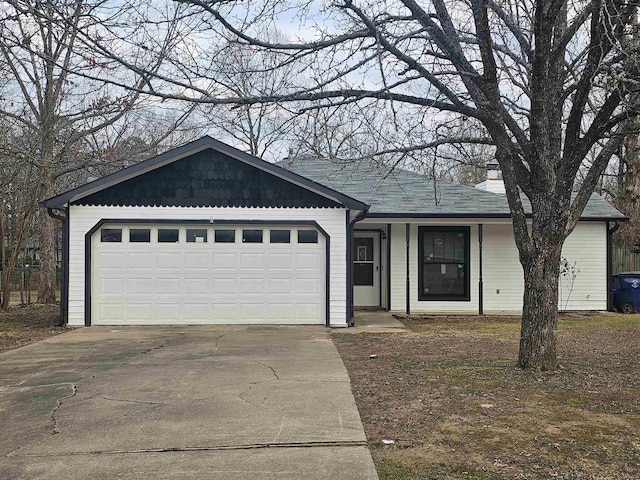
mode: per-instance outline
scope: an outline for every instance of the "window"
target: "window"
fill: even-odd
[[[186,229],[186,239],[188,243],[207,243],[207,229]]]
[[[220,230],[216,229],[215,232],[215,243],[235,243],[235,230],[231,230],[221,229]]]
[[[419,227],[418,231],[419,239],[419,287],[418,298],[423,301],[436,300],[453,300],[464,301],[470,299],[469,289],[469,227]]]
[[[150,242],[150,229],[129,229],[129,239],[130,243],[146,243]]]
[[[354,263],[354,285],[359,286],[374,286],[374,256],[373,252],[374,248],[374,238],[354,238],[354,245],[355,258]]]
[[[318,243],[318,232],[315,230],[298,230],[298,243]]]
[[[243,230],[243,243],[262,243],[263,234],[263,230]]]
[[[122,241],[122,229],[101,229],[101,242],[109,243],[113,243],[117,242],[118,243]]]
[[[177,243],[179,239],[179,229],[158,229],[158,243]]]
[[[270,243],[290,243],[290,230],[270,230]]]

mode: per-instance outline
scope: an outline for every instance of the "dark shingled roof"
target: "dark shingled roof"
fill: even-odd
[[[335,163],[327,160],[308,158],[294,158],[281,161],[279,165],[304,177],[355,198],[370,205],[369,216],[386,216],[483,217],[510,217],[510,212],[505,195],[486,191],[441,180],[434,183],[432,179],[418,173],[395,168],[390,174],[387,168],[369,162]],[[582,219],[625,219],[626,217],[598,195],[594,193],[582,215]]]

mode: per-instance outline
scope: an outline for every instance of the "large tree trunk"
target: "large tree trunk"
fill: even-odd
[[[40,211],[38,226],[38,232],[40,247],[40,265],[38,285],[38,303],[56,303],[56,263],[55,259],[56,249],[56,237],[55,220],[49,216],[46,211]],[[42,199],[50,198],[53,194],[53,178],[49,175],[42,175]]]
[[[525,284],[518,365],[522,368],[541,370],[555,370],[557,366],[556,346],[557,326],[558,285],[561,255],[561,244],[542,247],[523,264]]]

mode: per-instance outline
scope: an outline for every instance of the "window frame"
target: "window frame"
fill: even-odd
[[[213,242],[216,243],[236,243],[236,230],[231,228],[227,229],[217,228],[214,231],[214,235]],[[230,232],[233,233],[233,239],[231,240],[225,240],[223,239],[223,235]],[[217,234],[220,233],[220,235]]]
[[[247,228],[242,230],[242,244],[260,244],[264,243],[264,229]],[[251,239],[250,236],[254,234],[259,234],[259,239]],[[247,237],[244,237],[246,233]]]
[[[470,256],[471,230],[471,226],[418,226],[418,253],[417,257],[418,263],[418,301],[471,301],[470,283],[470,266],[471,260]],[[424,232],[446,232],[463,233],[465,242],[464,249],[464,294],[424,294],[424,267],[425,263],[424,254]],[[448,264],[456,264],[459,262],[445,262]],[[444,263],[442,262],[432,262],[435,263]]]
[[[209,237],[208,233],[209,233],[207,228],[186,228],[186,234],[185,238],[187,243],[192,243],[197,244],[208,243],[208,237]],[[199,242],[195,239],[198,238],[195,232],[199,232],[204,233],[204,237],[199,237],[204,239],[202,242]],[[193,235],[193,239],[189,238]]]
[[[156,237],[157,243],[166,243],[171,244],[180,243],[180,229],[178,228],[158,228],[156,233]],[[177,231],[177,237],[175,241],[163,240],[160,239],[160,232],[163,231]]]
[[[150,243],[151,241],[151,229],[149,228],[129,228],[129,243]],[[144,240],[137,239],[134,239],[133,235],[137,234],[141,234],[143,232],[147,233]]]
[[[314,229],[298,229],[297,238],[297,244],[318,244],[319,240],[318,231]],[[308,234],[312,237],[307,239],[303,238]],[[302,234],[302,240],[301,237],[301,232]]]
[[[269,244],[291,244],[291,229],[269,229]],[[286,240],[283,238],[278,238],[279,235],[286,236]],[[275,233],[275,238],[274,236]]]
[[[123,243],[123,228],[117,228],[108,227],[100,229],[100,243]],[[108,235],[116,233],[114,232],[118,232],[119,237],[109,237]],[[108,240],[108,238],[113,238],[112,240]]]

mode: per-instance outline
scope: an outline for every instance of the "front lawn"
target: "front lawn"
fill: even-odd
[[[519,336],[519,319],[506,317],[430,317],[405,321],[412,333],[334,335],[334,340],[347,367],[362,420],[381,479],[597,479],[638,480],[640,476],[640,315],[569,315],[560,316],[558,347],[562,368],[555,373],[523,372],[515,367]],[[383,439],[395,441],[388,446]]]

